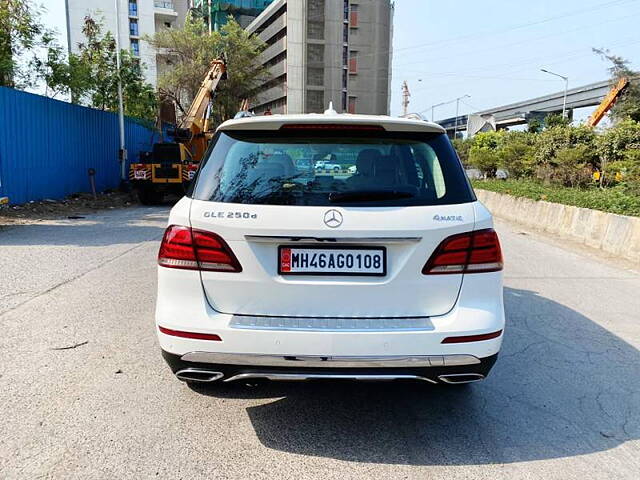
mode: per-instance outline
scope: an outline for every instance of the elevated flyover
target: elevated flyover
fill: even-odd
[[[558,113],[562,111],[564,95],[564,90],[558,92],[481,111],[475,114],[480,115],[494,115],[497,129],[526,123],[531,116],[537,113]],[[598,105],[607,94],[611,87],[610,80],[605,80],[567,90],[567,110],[578,108]],[[454,131],[456,123],[456,116],[436,121],[451,133]],[[457,121],[458,131],[466,130],[468,115],[460,115]]]

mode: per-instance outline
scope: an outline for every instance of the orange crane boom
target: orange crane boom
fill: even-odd
[[[189,110],[183,119],[179,127],[181,131],[188,131],[190,136],[182,139],[194,160],[198,162],[202,159],[203,154],[207,147],[210,135],[209,128],[210,105],[219,82],[223,79],[226,73],[226,66],[224,60],[215,60],[211,64],[209,69],[191,105]]]
[[[623,76],[611,89],[600,104],[588,119],[587,124],[590,127],[595,127],[613,106],[621,94],[629,84],[629,79]]]

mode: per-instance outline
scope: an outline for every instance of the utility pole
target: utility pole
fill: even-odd
[[[120,139],[119,159],[121,164],[121,184],[123,185],[127,183],[127,174],[126,169],[127,153],[125,144],[124,113],[121,76],[120,43],[119,37],[120,29],[119,6],[119,0],[114,0],[116,15],[116,32],[115,36],[116,50],[116,67],[118,82],[117,88],[118,98],[119,135]]]
[[[211,0],[208,0],[207,5],[208,3],[208,24],[209,34],[213,33],[212,32],[212,30],[213,18],[212,20],[213,15],[212,4]]]
[[[431,122],[435,122],[434,111],[435,108],[438,107],[450,104],[456,101],[456,99],[455,99],[453,100],[452,100],[435,104],[430,107],[431,109]],[[418,113],[423,113],[427,111],[425,110],[424,110]]]
[[[442,102],[431,106],[431,122],[435,122],[434,111],[435,107],[437,107],[445,105],[449,103],[451,103],[451,101],[447,102]]]
[[[408,113],[409,99],[411,95],[408,86],[407,81],[405,80],[402,85],[402,98],[403,116],[406,117]]]
[[[568,77],[550,71],[542,68],[540,70],[543,72],[556,76],[564,80],[565,84],[562,113],[562,118],[566,118],[567,116],[566,105],[567,101],[568,85]]]
[[[470,98],[470,95],[466,94],[464,95],[456,98],[456,108],[455,125],[453,137],[455,139],[456,137],[458,126],[459,104],[460,100],[464,98]]]

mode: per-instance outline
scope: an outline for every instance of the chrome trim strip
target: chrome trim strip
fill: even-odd
[[[177,371],[175,374],[177,378],[183,381],[190,381],[207,383],[216,381],[224,376],[224,374],[220,372],[210,371],[201,369],[193,368],[187,368]],[[210,375],[210,378],[203,378],[193,377],[188,374],[193,374]]]
[[[290,356],[278,355],[250,354],[207,352],[196,351],[183,354],[181,359],[185,361],[203,363],[256,366],[287,367],[352,368],[417,367],[428,367],[466,365],[473,365],[481,363],[477,357],[470,355],[456,354],[452,355],[398,356],[324,356],[294,355]]]
[[[250,242],[261,243],[299,242],[303,243],[307,242],[328,243],[345,243],[343,244],[364,243],[368,244],[375,243],[393,244],[406,243],[418,243],[423,237],[324,237],[302,236],[274,236],[252,235],[245,235],[245,239]]]
[[[228,382],[241,380],[258,379],[266,379],[278,381],[301,381],[317,379],[325,379],[332,380],[336,379],[345,380],[372,381],[412,380],[424,381],[430,383],[436,384],[437,382],[426,377],[415,375],[358,375],[328,374],[297,374],[275,373],[263,373],[257,372],[255,373],[247,373],[239,374],[223,380],[223,382]]]
[[[471,383],[479,381],[484,380],[485,376],[481,374],[477,373],[465,373],[461,374],[450,374],[437,376],[439,380],[445,383],[452,384],[460,384]],[[469,380],[455,380],[460,377],[473,377]]]
[[[399,330],[408,331],[415,331],[434,330],[434,326],[428,317],[401,318],[343,318],[335,317],[331,318],[313,317],[277,317],[242,315],[233,315],[228,326],[237,329],[270,330],[335,331],[347,331],[351,330],[360,331],[395,331]]]

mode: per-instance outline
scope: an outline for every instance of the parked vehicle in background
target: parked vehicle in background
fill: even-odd
[[[300,379],[415,380],[431,383],[461,384],[483,380],[495,362],[503,339],[502,253],[489,211],[477,201],[458,158],[441,126],[397,117],[328,114],[322,115],[278,115],[230,120],[219,126],[213,145],[195,179],[193,191],[172,209],[159,253],[156,321],[162,354],[178,378],[191,383],[256,379],[286,380]],[[312,183],[303,179],[307,164],[292,158],[329,157],[348,148],[357,153],[355,172],[316,176]]]
[[[342,165],[335,162],[335,154],[331,154],[323,156],[316,154],[315,168],[317,172],[325,171],[334,172],[338,172],[342,170]],[[324,159],[328,157],[330,159]]]

